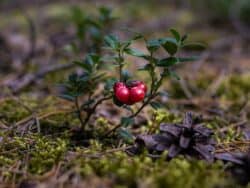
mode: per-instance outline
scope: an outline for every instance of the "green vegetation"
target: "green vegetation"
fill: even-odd
[[[194,11],[183,1],[167,2],[140,1],[113,3],[113,8],[100,6],[96,10],[96,4],[89,2],[78,2],[73,7],[64,2],[42,3],[39,9],[30,2],[25,15],[8,1],[1,2],[6,8],[0,12],[0,63],[3,58],[10,57],[12,63],[4,64],[8,71],[1,71],[0,84],[2,89],[0,95],[0,187],[28,187],[38,185],[46,187],[144,187],[148,188],[159,187],[190,188],[249,187],[249,160],[246,155],[249,151],[250,85],[248,43],[242,36],[223,26],[232,24],[230,15],[234,0],[204,1],[191,0]],[[192,140],[187,145],[193,148],[204,140],[198,133],[209,131],[209,139],[217,141],[210,145],[212,160],[208,162],[196,153],[192,153],[181,148],[184,152],[169,159],[170,149],[159,152],[153,147],[138,147],[138,136],[166,135],[167,131],[175,134],[177,129],[182,131],[169,139],[177,145],[185,145],[187,137]],[[247,25],[249,21],[249,4],[247,0],[240,0],[237,15],[241,22]],[[184,114],[191,110],[194,116],[192,120],[199,127],[195,131],[192,123],[187,120],[183,122]],[[120,83],[123,89],[129,92],[129,97],[122,100],[121,93],[116,91],[115,83]],[[190,42],[197,39],[208,44],[208,48],[204,51],[204,45]],[[245,158],[233,158],[230,154],[241,152]],[[202,16],[213,21],[208,24],[199,22]],[[161,131],[162,122],[171,130]],[[169,140],[159,140],[157,144],[168,144]],[[245,182],[239,181],[238,176],[246,178]],[[216,154],[229,154],[220,158]],[[179,33],[191,33],[188,37]],[[138,90],[144,92],[140,95],[136,95]],[[131,95],[138,98],[131,101]],[[223,21],[222,27],[216,27]],[[230,39],[232,33],[237,36]],[[30,48],[34,44],[34,53]],[[208,150],[199,150],[199,154]],[[137,91],[132,95],[132,88]],[[193,141],[196,136],[201,139]],[[128,30],[124,26],[132,28]]]

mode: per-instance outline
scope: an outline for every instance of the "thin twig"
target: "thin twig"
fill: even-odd
[[[230,129],[245,125],[248,121],[246,120],[242,120],[244,121],[238,122],[237,123],[230,125],[232,126],[227,126],[220,129],[219,132],[221,133],[225,132]]]
[[[86,124],[87,124],[94,113],[97,107],[103,102],[112,98],[112,96],[107,96],[109,97],[104,97],[98,100],[94,106],[93,107],[86,110],[85,110],[87,113],[85,120],[81,120],[81,124],[84,131]],[[81,110],[80,107],[79,109]]]
[[[24,63],[27,63],[28,62],[34,57],[36,49],[36,43],[37,39],[36,39],[37,37],[36,30],[34,22],[31,18],[31,17],[26,14],[25,13],[25,17],[28,23],[29,27],[30,36],[29,37],[30,45],[28,54],[27,54],[23,60]]]
[[[85,124],[86,124],[84,120],[82,118],[81,112],[81,108],[79,104],[79,97],[75,97],[75,105],[77,109],[77,112],[78,118],[80,121],[82,129],[85,130]]]
[[[106,150],[106,151],[95,154],[80,154],[81,158],[83,155],[84,157],[95,158],[99,158],[103,156],[108,154],[117,152],[121,151],[125,151],[131,148],[132,147],[134,146],[127,146],[125,147],[121,147],[108,150]],[[79,155],[76,156],[79,157]]]

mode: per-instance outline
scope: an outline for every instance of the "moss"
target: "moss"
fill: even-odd
[[[23,137],[18,137],[16,136],[9,139],[6,138],[5,143],[1,145],[0,156],[0,166],[7,168],[17,163],[17,161],[26,163],[24,165],[28,165],[28,171],[33,174],[41,174],[49,170],[59,161],[66,151],[67,147],[67,140],[59,138],[53,139],[48,138],[48,136],[42,136],[34,134]],[[29,155],[29,160],[25,162],[25,158]],[[23,167],[26,168],[26,166]]]
[[[250,81],[249,83],[250,78],[250,74],[243,74],[241,75],[232,75],[230,76],[222,83],[217,92],[217,95],[221,97],[223,99],[236,101],[239,100],[246,100],[246,99],[250,92]]]
[[[16,121],[20,120],[29,114],[29,112],[27,110],[14,100],[12,99],[8,99],[1,103],[0,108],[0,113],[4,120],[11,123],[14,122],[18,122]]]
[[[47,171],[53,167],[56,163],[58,163],[61,158],[66,151],[67,147],[67,145],[66,141],[59,138],[55,140],[49,140],[45,137],[41,137],[36,139],[36,142],[33,151],[31,151],[30,155],[31,157],[29,163],[29,169],[31,173],[40,174],[41,174]]]
[[[183,158],[177,158],[169,162],[165,161],[165,155],[163,155],[161,159],[155,161],[148,157],[146,153],[143,155],[131,158],[122,152],[116,152],[118,153],[108,155],[97,159],[83,157],[78,159],[75,165],[80,165],[81,173],[84,176],[99,176],[105,178],[110,178],[117,183],[116,185],[128,187],[174,187],[178,188],[185,187],[189,188],[202,187],[208,188],[213,187],[222,187],[230,184],[230,182],[221,169],[223,168],[223,164],[219,162],[211,164],[201,161],[190,161]]]

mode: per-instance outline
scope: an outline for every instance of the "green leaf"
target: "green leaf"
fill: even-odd
[[[206,45],[202,43],[196,42],[189,42],[191,43],[186,43],[182,45],[182,48],[190,50],[202,50],[206,49]]]
[[[64,50],[67,52],[75,53],[75,54],[79,53],[79,49],[76,43],[74,42],[69,43],[71,44],[65,45]]]
[[[106,79],[106,73],[100,73],[98,74],[93,77],[92,78],[93,83],[94,82],[98,82]]]
[[[178,48],[178,44],[176,40],[177,39],[171,38],[165,37],[167,38],[163,38],[159,39],[159,41],[161,45],[171,56],[175,54],[177,52]]]
[[[113,102],[116,106],[120,107],[124,105],[123,103],[118,100],[114,95],[113,97]]]
[[[157,94],[162,97],[169,97],[169,93],[165,91],[159,91]]]
[[[169,71],[169,75],[174,78],[178,80],[180,80],[181,79],[177,73],[173,71]]]
[[[122,117],[121,120],[121,125],[124,127],[128,127],[128,126],[133,124],[134,123],[134,119],[132,118],[126,117]]]
[[[143,57],[148,56],[146,54],[142,52],[137,49],[133,48],[127,48],[123,51],[126,53],[133,56],[139,57]]]
[[[157,66],[162,67],[169,67],[174,65],[178,63],[179,62],[178,58],[174,57],[170,57],[162,59],[158,62],[157,61]]]
[[[112,48],[113,49],[117,49],[119,45],[119,40],[117,36],[113,35],[109,35],[104,37],[104,41],[107,46]]]
[[[107,55],[103,57],[101,57],[100,61],[103,62],[107,62],[108,63],[116,61],[117,56],[116,58],[116,56],[111,56]]]
[[[125,49],[126,49],[131,45],[132,41],[128,40],[129,41],[124,41],[121,43],[124,50]]]
[[[93,99],[89,100],[88,100],[81,105],[81,109],[84,109],[84,107],[90,105],[94,103],[96,101]]]
[[[122,77],[124,82],[125,82],[132,77],[131,73],[127,70],[122,70]]]
[[[112,13],[112,9],[110,7],[102,6],[100,7],[99,8],[99,12],[101,16],[101,17],[108,18],[110,17]]]
[[[133,36],[132,40],[138,40],[144,38],[144,36],[142,34],[138,33],[136,33],[135,36]]]
[[[156,50],[160,48],[161,45],[158,39],[150,39],[152,40],[148,40],[146,46],[147,44],[147,48],[151,53],[156,51]]]
[[[96,27],[90,27],[88,31],[89,31],[89,33],[92,38],[92,40],[93,40],[97,41],[102,39],[102,34],[101,30]]]
[[[181,39],[181,37],[179,33],[179,32],[172,28],[171,30],[170,28],[170,31],[175,38],[177,42],[178,40],[178,43]]]
[[[100,56],[96,54],[92,53],[94,54],[88,54],[85,59],[86,63],[90,64],[91,66],[98,63],[100,59]]]
[[[152,65],[151,64],[147,64],[143,67],[138,69],[138,71],[148,71],[152,70]]]
[[[59,95],[59,97],[66,100],[71,101],[71,102],[75,100],[75,97],[71,95],[67,94],[63,94]]]
[[[87,81],[89,81],[90,77],[88,73],[82,73],[84,74],[80,75],[78,81],[82,82],[80,83],[82,84],[86,84]]]
[[[92,70],[92,66],[88,63],[77,61],[73,61],[73,63],[79,66],[85,70],[86,71],[90,73]]]
[[[104,88],[105,90],[109,90],[113,89],[114,84],[118,81],[117,80],[116,78],[110,78],[106,80]]]
[[[153,102],[150,102],[151,107],[155,109],[155,110],[165,107],[160,103],[155,101],[151,101]]]
[[[86,16],[83,10],[80,10],[82,9],[76,6],[73,6],[71,9],[71,18],[73,22],[78,23],[78,24],[83,22],[86,17]]]
[[[196,61],[200,58],[198,57],[180,57],[178,58],[179,62],[185,62]]]
[[[127,143],[129,144],[133,143],[133,136],[129,131],[129,130],[122,128],[120,128],[117,132],[120,137]]]
[[[188,37],[188,35],[186,34],[181,37],[181,42],[183,43]]]
[[[69,82],[76,82],[78,78],[78,75],[75,73],[71,74],[70,74],[68,78]]]

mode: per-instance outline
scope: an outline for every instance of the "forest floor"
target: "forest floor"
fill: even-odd
[[[70,51],[66,51],[66,47],[75,37],[74,27],[69,20],[70,6],[65,3],[56,2],[37,6],[33,5],[19,9],[7,6],[0,14],[1,21],[0,26],[0,84],[1,88],[0,97],[0,187],[122,187],[232,187],[239,186],[227,169],[230,164],[226,164],[219,160],[212,163],[201,160],[187,158],[183,156],[179,156],[169,161],[165,161],[165,153],[158,159],[152,159],[145,150],[144,154],[130,155],[125,151],[132,145],[123,141],[118,137],[102,138],[97,137],[105,131],[113,128],[113,122],[119,122],[119,115],[124,112],[110,102],[103,103],[88,124],[97,127],[96,138],[85,140],[71,132],[81,124],[73,112],[74,105],[58,97],[59,90],[57,84],[65,81],[70,73],[77,69],[71,62],[84,56],[85,52],[81,52],[77,57]],[[171,6],[162,6],[155,4],[144,4],[140,6],[130,3],[114,4],[114,14],[119,18],[115,23],[112,31],[126,38],[128,34],[119,28],[132,28],[143,33],[149,37],[169,35],[168,29],[172,27],[190,34],[190,40],[202,42],[207,44],[207,49],[200,52],[201,58],[197,61],[179,65],[175,68],[182,80],[168,79],[161,88],[169,93],[169,97],[158,98],[164,107],[159,110],[154,110],[147,108],[139,115],[131,129],[134,136],[145,133],[152,128],[157,129],[162,122],[175,123],[183,120],[185,112],[191,111],[198,116],[202,116],[204,124],[213,130],[217,144],[215,152],[247,152],[250,145],[250,49],[249,42],[238,33],[228,23],[223,23],[219,26],[198,21],[192,11]],[[80,3],[86,12],[95,12],[96,8],[95,3]],[[129,69],[133,69],[144,63],[137,59],[131,59],[133,63]],[[147,76],[138,73],[137,77],[147,81]],[[184,53],[191,53],[187,49]]]

